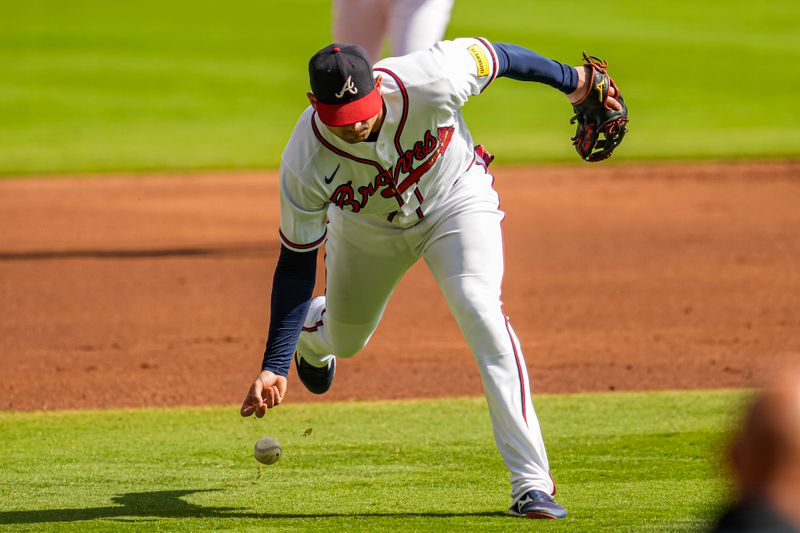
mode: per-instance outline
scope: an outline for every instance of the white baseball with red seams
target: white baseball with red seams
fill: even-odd
[[[273,464],[279,460],[282,453],[282,449],[278,441],[273,437],[266,436],[261,438],[255,443],[254,450],[254,458],[260,462],[269,465]]]
[[[531,488],[551,493],[555,490],[537,418],[531,402],[527,371],[519,341],[503,309],[500,295],[504,266],[499,200],[484,162],[477,154],[460,109],[470,97],[480,93],[496,78],[498,65],[492,44],[483,39],[458,39],[438,43],[429,50],[378,62],[373,71],[383,79],[381,91],[387,112],[376,142],[346,143],[328,130],[310,106],[302,115],[282,156],[280,184],[281,196],[281,238],[284,245],[295,251],[312,250],[326,242],[326,296],[314,298],[298,343],[298,353],[312,365],[323,366],[332,356],[351,357],[365,346],[376,327],[392,292],[405,272],[422,257],[432,272],[478,363],[490,412],[496,444],[511,475],[511,497],[517,499]],[[410,330],[408,349],[426,349],[415,343]]]

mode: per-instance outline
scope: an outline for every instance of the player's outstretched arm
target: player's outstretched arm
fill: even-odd
[[[507,77],[515,80],[542,83],[558,89],[566,95],[573,105],[582,100],[588,92],[591,79],[588,79],[588,72],[585,66],[574,67],[545,57],[533,51],[517,45],[504,43],[494,43],[494,48],[497,54],[499,64],[498,77]],[[621,104],[615,99],[616,93],[616,87],[609,91],[607,103],[612,109],[621,109]]]
[[[607,73],[607,63],[596,57],[583,54],[585,65],[573,67],[545,57],[519,46],[501,43],[494,43],[498,64],[498,75],[524,81],[532,81],[547,84],[563,92],[572,104],[574,115],[570,122],[577,123],[576,135],[571,139],[576,150],[584,161],[595,162],[609,158],[620,144],[627,133],[628,110],[614,81]]]
[[[262,364],[262,370],[251,384],[240,411],[242,416],[249,416],[254,414],[258,417],[263,417],[267,409],[281,404],[287,388],[286,378],[312,295],[315,282],[317,251],[303,252],[294,252],[282,245],[273,280],[269,332]]]

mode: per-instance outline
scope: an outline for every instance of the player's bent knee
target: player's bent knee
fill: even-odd
[[[504,320],[499,303],[495,306],[483,305],[466,305],[461,307],[454,313],[456,320],[462,329],[466,331],[485,328],[489,325],[500,320]]]
[[[348,324],[329,318],[327,323],[330,346],[334,355],[340,358],[349,358],[354,356],[366,346],[372,334],[377,326],[377,323],[359,324]]]
[[[483,286],[472,286],[463,283],[453,288],[448,297],[453,315],[462,328],[471,327],[494,320],[502,316],[502,309],[499,294],[488,290]]]
[[[334,355],[339,358],[349,358],[354,356],[364,348],[369,340],[369,336],[365,337],[354,337],[332,338],[332,346]]]
[[[470,294],[460,290],[461,299],[451,303],[451,310],[474,355],[502,354],[510,352],[509,331],[506,326],[506,321],[499,298],[485,293],[479,297],[474,293]]]

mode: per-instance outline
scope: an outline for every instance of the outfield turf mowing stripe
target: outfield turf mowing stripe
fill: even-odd
[[[307,62],[311,55],[330,41],[330,0],[308,0],[288,2],[189,0],[170,1],[38,0],[31,2],[0,2],[0,175],[277,167],[281,152],[301,111],[307,106]],[[614,162],[634,159],[800,157],[800,114],[796,112],[796,88],[800,83],[800,43],[800,3],[793,0],[759,2],[614,0],[603,4],[604,24],[575,17],[575,13],[599,13],[598,4],[584,0],[495,0],[488,11],[484,0],[458,0],[445,37],[484,36],[494,41],[517,43],[564,62],[577,64],[584,49],[609,61],[610,68],[630,109],[630,133],[614,155]],[[570,143],[572,110],[562,93],[541,85],[499,79],[480,97],[469,102],[464,111],[475,138],[498,156],[496,164],[548,161],[579,161]]]
[[[504,516],[509,500],[506,470],[494,445],[487,410],[481,397],[440,400],[287,404],[270,413],[265,420],[241,419],[235,407],[18,413],[0,413],[0,433],[3,443],[0,458],[0,531],[224,530],[244,531],[522,531],[533,527],[529,521]],[[536,522],[541,531],[690,531],[703,526],[717,514],[726,490],[719,455],[746,394],[739,391],[542,395],[535,399],[559,490],[558,498],[571,512],[565,521]],[[254,441],[266,434],[278,437],[285,455],[274,466],[262,466],[251,457]]]

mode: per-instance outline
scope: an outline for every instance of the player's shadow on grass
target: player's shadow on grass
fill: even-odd
[[[318,513],[301,514],[241,512],[241,508],[229,507],[205,507],[185,501],[182,497],[192,493],[212,492],[217,489],[206,489],[202,490],[179,490],[129,493],[112,497],[112,501],[117,505],[100,507],[19,511],[0,511],[0,524],[19,524],[67,522],[101,519],[125,519],[138,518],[147,519],[170,518],[226,518],[249,519],[299,519],[312,518],[317,520],[323,517],[375,517],[406,516],[439,517],[443,518],[468,515],[473,516],[506,516],[501,512],[451,513],[382,513],[378,512],[366,513],[326,513],[322,516]]]

